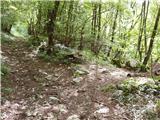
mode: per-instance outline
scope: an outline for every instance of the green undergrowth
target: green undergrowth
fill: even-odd
[[[102,86],[102,91],[105,92],[112,93],[112,99],[125,106],[139,106],[137,109],[141,110],[143,108],[145,109],[141,111],[146,111],[142,113],[144,118],[144,119],[149,120],[157,120],[160,116],[158,116],[160,113],[160,99],[159,101],[160,93],[160,80],[158,79],[155,80],[148,78],[147,82],[139,82],[141,81],[134,79],[136,78],[132,78],[125,80],[117,84],[108,84],[103,87]],[[150,109],[147,108],[148,104],[152,103],[151,102],[154,104],[154,108]]]
[[[73,62],[69,57],[66,57],[71,54],[71,51],[61,50],[59,50],[55,49],[54,53],[53,53],[49,55],[45,52],[47,51],[39,52],[38,54],[39,58],[40,58],[46,61],[51,62],[58,63],[69,64]]]
[[[140,84],[142,83],[137,82],[138,80],[132,78],[130,79],[125,80],[120,83],[116,84],[108,84],[103,87],[102,86],[102,91],[107,92],[113,92],[113,91],[117,92],[117,91],[121,92],[122,96],[124,96],[124,102],[131,102],[131,101],[127,99],[125,100],[125,96],[127,98],[127,96],[138,94],[142,94],[140,93],[147,94],[152,94],[156,96],[159,94],[160,86],[160,80],[158,80],[158,79],[154,81],[154,80],[147,82]],[[116,93],[112,96],[116,97]],[[122,100],[123,102],[123,99]]]
[[[47,41],[47,38],[43,36],[37,36],[37,37],[30,35],[32,36],[28,36],[27,42],[29,47],[35,48],[39,46],[41,42]]]
[[[13,35],[6,33],[2,32],[0,33],[1,37],[1,43],[7,43],[11,42],[15,40],[15,37]]]
[[[1,77],[4,77],[9,73],[10,69],[9,68],[6,64],[2,63],[1,66]]]
[[[9,87],[11,83],[9,79],[8,78],[8,74],[10,73],[10,69],[6,64],[2,63],[1,66],[1,81],[2,85],[5,85],[3,86],[2,86],[1,90],[2,94],[2,100],[5,99],[7,96],[8,98],[8,96],[13,90],[13,89]],[[5,95],[5,98],[4,97]]]
[[[107,57],[106,54],[105,54],[102,52],[99,53],[98,56],[93,53],[92,51],[86,49],[82,51],[82,54],[85,60],[92,63],[96,63],[100,65],[109,65],[110,64],[111,65],[109,62]]]

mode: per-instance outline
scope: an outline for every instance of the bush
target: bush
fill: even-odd
[[[31,46],[36,47],[40,45],[40,43],[44,41],[44,39],[40,37],[36,36],[38,37],[31,36],[28,38],[28,42],[29,46]]]
[[[135,80],[133,79],[128,79],[130,80],[126,80],[121,83],[122,84],[117,85],[117,89],[122,90],[124,93],[124,95],[129,95],[131,93],[137,93],[138,87],[138,85],[137,85]]]
[[[86,60],[87,61],[91,61],[89,62],[96,63],[97,62],[99,64],[104,65],[108,64],[107,65],[109,64],[108,60],[109,59],[105,57],[107,56],[103,53],[101,51],[97,57],[92,51],[88,50],[84,50],[83,49],[82,54]]]
[[[45,53],[47,52],[42,52],[44,53],[38,53],[38,57],[45,60],[46,61],[52,62],[50,61],[54,60],[51,58],[54,56],[50,55],[50,56]]]

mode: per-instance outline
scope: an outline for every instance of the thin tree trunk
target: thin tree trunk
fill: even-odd
[[[71,42],[70,38],[71,34],[70,29],[71,31],[71,25],[72,17],[73,5],[74,1],[71,1],[69,5],[68,16],[66,24],[66,34],[65,45],[68,46],[69,46],[70,40]]]
[[[54,9],[50,10],[48,10],[48,18],[49,22],[47,23],[47,27],[48,41],[48,45],[47,54],[49,55],[54,51],[53,48],[54,42],[53,41],[53,37],[55,26],[55,22],[58,10],[58,9],[60,2],[61,1],[55,1],[55,4]]]
[[[145,0],[142,4],[141,15],[140,28],[139,32],[138,41],[137,49],[139,56],[141,62],[142,60],[142,56],[141,45],[142,41],[143,27],[143,14],[145,2]]]
[[[160,17],[160,5],[158,11],[157,16],[155,22],[154,29],[153,29],[150,41],[149,48],[147,52],[143,61],[143,66],[141,68],[142,71],[145,71],[146,70],[146,66],[151,55],[151,54],[153,47],[154,39],[156,35],[159,21]]]
[[[96,37],[96,33],[97,19],[97,6],[94,2],[93,7],[93,11],[92,24],[92,35],[93,41],[91,43],[91,51],[93,51],[94,53],[95,49],[95,43],[96,39],[95,41]]]
[[[99,42],[100,38],[101,26],[101,2],[99,5],[98,18],[98,32],[97,39]]]
[[[147,52],[147,35],[146,28],[147,30],[146,25],[148,13],[149,4],[149,0],[148,0],[147,7],[146,9],[146,0],[145,3],[144,12],[145,10],[144,15],[144,41],[145,51],[145,55]]]
[[[116,22],[118,17],[118,8],[116,11],[115,18],[113,24],[112,30],[111,43],[115,42],[114,41],[114,38],[116,26]],[[111,47],[110,45],[107,56],[110,56],[110,53],[112,49],[112,45]]]
[[[101,27],[101,3],[99,3],[98,8],[98,14],[97,21],[98,27],[97,25],[98,29],[97,38],[95,45],[95,53],[97,56],[101,48],[100,41]]]
[[[83,26],[80,33],[80,44],[78,48],[80,50],[84,49],[83,48],[83,42],[84,30],[85,26]]]

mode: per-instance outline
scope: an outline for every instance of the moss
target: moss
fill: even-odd
[[[156,114],[153,110],[149,110],[145,112],[144,115],[144,119],[149,120],[158,120],[158,117],[157,112]]]
[[[13,35],[5,33],[1,33],[1,43],[9,43],[13,41],[14,39]]]
[[[126,96],[130,94],[131,93],[137,93],[138,89],[138,85],[136,83],[134,79],[130,79],[123,81],[121,84],[117,85],[117,89],[119,90],[121,90],[125,93],[123,94],[126,95]]]
[[[1,75],[2,77],[6,76],[9,72],[10,71],[7,65],[3,64],[1,64]]]
[[[160,100],[157,100],[156,103],[156,111],[160,118]]]
[[[9,93],[13,92],[13,89],[9,88],[6,88],[2,87],[1,92],[6,95],[11,94]]]
[[[116,85],[112,84],[107,84],[109,85],[105,85],[104,88],[103,86],[101,90],[105,92],[114,92],[116,89]]]

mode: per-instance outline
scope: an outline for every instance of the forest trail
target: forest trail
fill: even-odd
[[[6,44],[4,43],[2,47],[2,55],[5,62],[10,67],[10,72],[6,79],[6,83],[2,81],[2,86],[6,88],[11,88],[13,92],[1,96],[7,99],[2,100],[2,119],[7,120],[43,120],[41,119],[50,120],[125,120],[129,119],[129,115],[117,104],[112,100],[109,93],[105,93],[101,91],[102,86],[106,84],[113,83],[126,79],[126,75],[128,72],[122,69],[117,68],[107,67],[98,66],[98,70],[95,65],[81,65],[79,66],[89,72],[84,75],[74,78],[74,70],[72,66],[66,66],[68,65],[50,63],[36,57],[33,58],[30,54],[32,53],[32,49],[29,49],[26,42],[22,40],[17,40]],[[97,75],[96,72],[96,68],[97,70]]]

